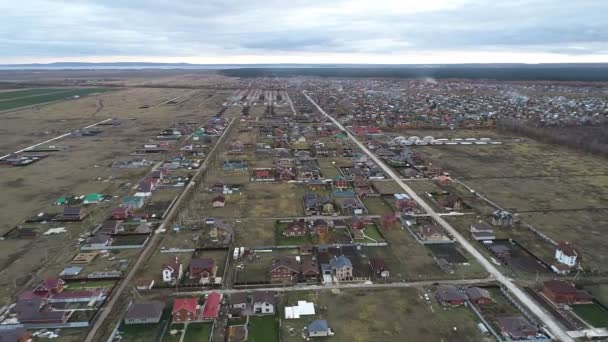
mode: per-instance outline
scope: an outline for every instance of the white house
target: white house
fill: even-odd
[[[275,301],[274,294],[270,292],[254,292],[252,296],[253,310],[254,314],[274,314],[274,307]]]
[[[183,274],[183,265],[176,256],[174,261],[163,266],[162,271],[162,275],[163,281],[168,283],[173,282],[182,278]]]
[[[572,267],[577,265],[578,260],[578,252],[570,243],[566,242],[560,242],[557,247],[555,253],[555,257],[557,261],[568,266]]]

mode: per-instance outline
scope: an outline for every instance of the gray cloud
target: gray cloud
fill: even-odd
[[[608,54],[608,21],[603,18],[608,9],[606,0],[540,0],[518,1],[470,0],[427,0],[423,2],[415,0],[336,1],[304,0],[286,1],[270,0],[262,2],[243,0],[210,1],[164,0],[23,0],[0,3],[3,20],[0,24],[0,59],[24,57],[45,59],[78,56],[102,57],[107,56],[147,56],[151,57],[216,56],[297,53],[379,54],[440,53],[444,51],[491,51],[550,53],[573,55]]]

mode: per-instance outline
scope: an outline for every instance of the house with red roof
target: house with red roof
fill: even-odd
[[[254,174],[254,177],[256,181],[274,181],[274,176],[271,172],[270,170],[256,170]]]
[[[287,226],[283,232],[283,235],[290,237],[294,237],[303,236],[306,234],[306,225],[304,221],[305,220],[297,220],[288,223]]]
[[[65,283],[62,279],[51,277],[52,278],[47,278],[43,280],[38,284],[34,287],[33,291],[37,296],[45,297],[59,293],[63,290]]]
[[[198,307],[198,298],[178,298],[174,300],[172,312],[173,322],[184,322],[193,321],[197,319]]]
[[[219,312],[221,304],[221,295],[214,291],[208,295],[204,304],[202,316],[202,320],[212,320],[217,319]]]
[[[578,290],[573,283],[560,280],[551,280],[543,282],[542,294],[556,304],[572,304],[593,303],[593,296],[584,290]]]

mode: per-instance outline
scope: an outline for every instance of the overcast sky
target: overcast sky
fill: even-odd
[[[104,62],[123,61],[213,63],[392,63],[567,62],[608,62],[608,0],[310,0],[216,0],[6,0],[0,2],[0,63],[18,63],[72,61]]]

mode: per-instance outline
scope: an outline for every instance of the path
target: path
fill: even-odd
[[[0,157],[0,160],[4,159],[10,156],[10,155],[20,153],[25,151],[36,147],[62,138],[66,137],[72,134],[72,132],[69,132],[48,140],[42,142],[37,144],[33,145],[27,147]],[[95,126],[108,121],[113,120],[112,118],[109,118],[81,128],[81,130],[84,130]]]

